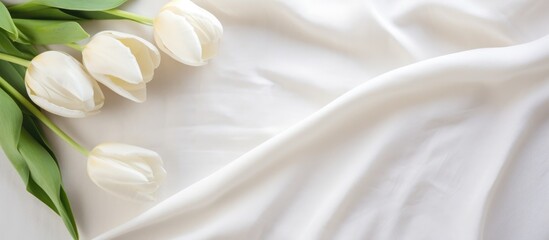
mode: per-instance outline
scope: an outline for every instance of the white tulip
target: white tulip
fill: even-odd
[[[83,68],[82,64],[72,57],[64,53],[55,51],[48,51],[40,54],[32,60],[26,72],[25,81],[26,89],[29,96],[35,103],[43,109],[60,116],[76,118],[83,117],[99,112],[104,103],[104,96],[96,81],[90,76],[86,72]]]
[[[90,74],[100,82],[112,90],[120,95],[136,102],[144,102],[146,99],[146,83],[153,79],[154,71],[160,64],[160,55],[158,49],[153,45],[147,41],[139,37],[129,34],[113,31],[104,31],[95,35],[85,47],[82,52],[83,60],[84,65]]]
[[[154,194],[165,178],[166,174],[161,158],[156,152],[139,147],[125,144],[115,143],[104,143],[94,148],[90,153],[88,157],[87,167],[88,175],[95,184],[104,190],[118,196],[138,200],[154,200]]]
[[[223,27],[217,18],[209,12],[188,0],[173,0],[163,7],[154,21],[154,34],[155,40],[159,48],[175,59],[185,64],[193,66],[200,66],[206,64],[208,60],[217,55],[219,43],[223,33]]]

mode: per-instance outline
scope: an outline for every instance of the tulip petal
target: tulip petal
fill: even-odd
[[[153,79],[154,74],[154,70],[159,66],[160,62],[160,54],[156,48],[157,47],[151,48],[149,46],[142,44],[139,40],[126,38],[127,39],[120,39],[121,42],[128,47],[129,47],[133,54],[136,58],[140,68],[143,77],[143,81],[147,83]]]
[[[97,109],[101,108],[104,104],[104,96],[101,90],[97,81],[93,81],[92,84],[95,93],[94,96],[95,108]]]
[[[155,28],[154,32],[155,40],[160,49],[161,49],[173,58],[185,64],[193,66],[200,66],[206,64],[206,62],[202,60],[202,51],[200,42],[198,37],[194,30],[193,26],[189,23],[185,17],[177,15],[170,11],[161,11],[159,15],[156,18],[154,24]]]
[[[158,154],[150,150],[126,144],[112,143],[105,143],[94,148],[90,153],[88,160],[88,174],[94,183],[106,191],[119,196],[132,199],[153,200],[153,195],[163,181],[166,173],[162,165],[162,160]]]
[[[47,51],[34,58],[27,70],[25,77],[25,84],[28,94],[34,102],[42,108],[55,114],[67,117],[84,117],[96,113],[103,106],[104,98],[102,93],[96,82],[84,71],[80,63],[69,55],[59,52],[51,51]],[[63,68],[63,72],[58,70]]]
[[[177,15],[184,16],[189,23],[193,26],[194,30],[198,37],[201,44],[201,58],[205,61],[210,59],[217,55],[219,43],[223,34],[223,27],[219,20],[212,14],[189,0],[182,0],[180,1],[173,1],[167,4],[163,9],[163,11],[171,11]]]
[[[118,184],[134,184],[138,183],[147,182],[149,178],[148,175],[153,175],[151,170],[149,174],[145,174],[141,171],[137,171],[131,166],[123,161],[117,159],[110,156],[105,156],[100,153],[95,157],[94,161],[89,161],[94,165],[92,169],[95,169],[95,173],[98,178],[103,180],[107,179],[114,182]]]
[[[109,79],[104,81],[100,81],[107,87],[118,94],[126,98],[135,102],[141,103],[145,101],[147,96],[146,87],[146,83],[142,82],[137,84],[132,84],[120,79],[113,76],[105,76],[104,78]]]
[[[83,71],[82,66],[78,61],[69,55],[64,53],[53,51],[47,51],[34,58],[28,70],[42,85],[51,89],[56,89],[65,99],[73,98],[77,100],[84,101],[92,99],[94,94],[92,84],[92,79]],[[59,69],[64,69],[63,71],[59,71]]]
[[[88,70],[96,79],[115,92],[124,97],[136,102],[144,102],[146,99],[146,83],[153,79],[154,71],[160,64],[160,55],[158,49],[153,45],[145,40],[134,35],[113,31],[106,31],[96,34],[83,51],[84,64]]]
[[[219,45],[219,41],[211,41],[213,42],[203,43],[202,46],[202,58],[206,61],[216,56],[218,52]]]
[[[136,84],[143,82],[143,78],[137,61],[131,50],[119,41],[104,34],[98,34],[88,43],[83,51],[83,60],[84,64],[90,73],[101,82],[108,81],[110,79],[103,76],[112,76],[129,83]]]
[[[129,48],[132,53],[135,57],[138,63],[142,74],[144,82],[148,82],[153,79],[154,71],[160,64],[160,54],[158,49],[154,45],[142,38],[133,35],[115,31],[105,31],[104,33],[108,34],[114,38],[118,40],[127,47]]]
[[[75,110],[67,108],[62,107],[58,105],[54,104],[50,102],[44,98],[37,96],[38,95],[29,94],[29,96],[33,102],[39,106],[43,109],[54,114],[65,117],[74,118],[82,118],[96,113],[99,111],[92,111],[86,112],[79,110]]]

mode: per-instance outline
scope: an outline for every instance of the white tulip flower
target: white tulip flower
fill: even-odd
[[[217,55],[219,43],[223,33],[223,27],[217,18],[209,12],[193,3],[191,0],[173,0],[164,6],[154,20],[154,34],[155,40],[159,48],[178,61],[191,66],[200,66],[206,64],[208,60]]]
[[[105,143],[97,146],[91,151],[88,157],[87,167],[88,175],[95,184],[104,190],[115,195],[135,200],[154,200],[154,194],[165,178],[166,174],[161,158],[156,152],[139,147],[125,144],[115,143]]]
[[[87,116],[98,112],[104,103],[104,96],[96,81],[84,70],[82,64],[68,54],[56,51],[46,51],[35,57],[31,62],[26,72],[25,79],[26,90],[29,96],[34,102],[43,109],[55,114],[66,117],[78,118]]]
[[[82,52],[83,60],[84,65],[91,75],[104,85],[120,95],[136,102],[144,102],[146,99],[146,83],[153,79],[154,71],[160,64],[160,54],[157,48],[147,41],[139,37],[129,34],[113,31],[105,31],[96,34],[84,48]]]

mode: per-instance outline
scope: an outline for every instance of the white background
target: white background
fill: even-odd
[[[236,0],[195,1],[219,17],[226,29],[219,56],[206,66],[198,68],[181,65],[165,55],[153,81],[148,86],[148,100],[143,105],[127,101],[104,88],[107,103],[100,114],[84,119],[68,119],[52,116],[53,120],[77,140],[90,148],[104,141],[124,142],[153,149],[163,156],[169,176],[154,203],[130,202],[108,195],[96,187],[87,177],[84,158],[53,135],[48,134],[61,163],[64,180],[83,239],[90,239],[129,221],[152,206],[181,209],[192,205],[175,197],[167,204],[162,201],[215,172],[221,172],[184,193],[192,197],[216,188],[203,189],[224,174],[237,173],[243,176],[262,164],[279,161],[273,153],[286,153],[298,163],[324,148],[332,150],[319,157],[319,164],[296,170],[298,175],[319,174],[334,181],[362,166],[355,158],[386,164],[391,174],[406,176],[420,162],[431,160],[440,163],[417,169],[417,177],[392,179],[389,175],[360,172],[380,184],[355,186],[373,201],[393,201],[395,195],[369,195],[375,188],[385,192],[388,183],[421,182],[426,176],[420,172],[435,169],[451,169],[434,176],[432,184],[395,188],[396,194],[419,193],[417,201],[431,206],[408,211],[383,211],[355,222],[345,217],[333,218],[334,232],[361,232],[353,225],[370,226],[370,239],[399,239],[387,232],[418,239],[474,239],[484,233],[485,239],[544,239],[548,236],[543,227],[548,211],[540,203],[547,194],[548,178],[543,173],[548,167],[548,163],[539,160],[549,155],[539,144],[547,139],[547,112],[534,116],[522,113],[520,109],[533,109],[541,100],[525,100],[529,96],[547,97],[549,93],[543,90],[549,81],[541,69],[547,69],[547,48],[542,44],[502,51],[465,53],[456,57],[443,58],[448,54],[476,49],[513,46],[539,39],[549,32],[548,1],[383,1],[347,0],[343,1],[273,0],[258,1]],[[314,231],[299,235],[283,224],[296,220],[308,201],[316,202],[328,195],[348,196],[341,186],[315,179],[306,184],[296,180],[304,196],[288,195],[275,186],[290,179],[285,172],[289,165],[280,165],[255,184],[265,188],[261,198],[253,194],[254,184],[231,192],[234,181],[214,185],[235,195],[235,204],[248,203],[251,212],[274,207],[265,203],[277,199],[274,195],[285,196],[298,208],[279,206],[279,210],[291,217],[271,220],[262,234],[250,234],[261,227],[246,220],[246,210],[231,202],[215,203],[193,215],[182,212],[157,225],[153,225],[154,216],[142,218],[152,224],[144,238],[220,239],[276,239],[277,231],[288,230],[287,239],[317,239]],[[26,192],[18,176],[5,157],[0,159],[0,239],[69,239],[61,219]],[[476,216],[484,210],[468,208],[473,213],[469,214],[447,201],[438,207],[437,195],[419,194],[446,185],[452,199],[469,199],[463,196],[492,196],[490,187],[475,189],[474,181],[484,174],[496,178],[506,164],[498,154],[508,152],[498,139],[513,146],[513,142],[525,142],[509,149],[524,149],[527,154],[509,158],[519,173],[503,175],[503,185],[496,196],[503,198],[487,216]],[[128,22],[103,21],[84,25],[90,32],[111,29],[134,33],[151,40],[151,29]],[[376,105],[366,100],[378,95],[401,96],[399,89],[408,89],[423,85],[427,103],[398,97]],[[123,8],[152,17],[166,1],[133,0]],[[360,104],[347,96],[329,109],[356,108],[357,116],[343,111],[342,119],[327,114],[343,110],[326,110],[325,106],[348,91],[365,98]],[[292,141],[264,146],[251,157],[239,157],[280,133]],[[357,145],[392,147],[393,155],[377,157],[373,152]],[[195,229],[186,225],[185,218],[215,216]],[[132,226],[146,226],[141,221],[112,234],[123,239],[132,239]],[[323,114],[313,116],[314,121],[331,123],[327,126],[300,121],[321,109]],[[511,69],[523,69],[528,73],[518,79],[511,78],[506,65]],[[533,126],[531,131],[541,133],[520,138],[521,125]],[[486,128],[489,122],[494,122],[494,130],[484,134],[485,141],[475,134]],[[223,168],[232,161],[250,164],[249,168]],[[462,185],[449,185],[454,173],[456,178],[474,182]],[[472,198],[468,200],[479,205],[493,202],[490,198]],[[372,209],[361,196],[354,196],[363,208],[366,213]],[[382,126],[368,123],[375,115],[389,123]],[[319,140],[307,148],[298,143],[308,137]],[[309,126],[325,129],[327,136],[305,129]],[[459,81],[479,82],[470,89],[459,85]],[[436,127],[449,130],[454,123],[460,127],[452,131],[430,132]],[[439,139],[422,142],[428,134],[441,134]],[[459,111],[463,111],[463,118],[447,120]],[[516,129],[517,134],[507,134],[503,129]],[[462,71],[451,70],[447,65],[462,67]],[[448,98],[432,97],[430,90]],[[515,101],[506,101],[504,96],[517,96]],[[172,230],[169,225],[182,226],[180,231]],[[407,79],[416,79],[417,85],[406,83]],[[338,172],[327,171],[333,166],[339,166]],[[451,167],[453,160],[465,164]],[[467,61],[476,62],[476,66],[466,66]],[[342,126],[341,135],[332,130]],[[334,233],[325,237],[336,239],[338,235]],[[387,163],[396,154],[399,160]],[[442,56],[426,64],[420,62]],[[481,144],[489,154],[477,149]],[[404,139],[395,146],[393,139]],[[412,76],[425,74],[424,80]],[[312,212],[326,210],[324,205]],[[324,187],[331,192],[315,191]],[[344,126],[356,128],[345,132]],[[245,177],[228,179],[246,181]],[[410,66],[409,70],[398,70],[404,66]],[[417,107],[404,107],[408,102]],[[348,139],[364,139],[357,143]],[[373,112],[364,116],[361,111]],[[464,145],[456,146],[455,139]],[[362,84],[362,91],[354,88]],[[517,120],[511,116],[525,116]],[[488,172],[474,172],[480,168]],[[378,77],[389,72],[389,77]],[[436,87],[447,83],[449,87]]]

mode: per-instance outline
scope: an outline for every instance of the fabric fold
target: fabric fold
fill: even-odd
[[[394,70],[366,82],[340,97],[316,113],[257,147],[210,176],[190,186],[127,223],[99,236],[95,239],[475,239],[491,236],[495,239],[506,239],[497,229],[485,223],[492,211],[520,211],[541,206],[541,199],[532,199],[531,205],[515,204],[501,206],[493,194],[508,162],[520,161],[524,165],[534,164],[545,158],[544,152],[529,149],[521,144],[523,131],[549,131],[549,112],[544,110],[549,100],[549,36],[528,43],[509,47],[472,50],[430,59]],[[534,174],[523,172],[504,173],[520,178],[540,182],[549,182],[549,176],[540,171]],[[524,227],[519,230],[537,240],[549,235],[549,231]],[[547,138],[525,135],[532,144],[541,144]],[[532,214],[515,220],[538,220],[543,217]],[[543,119],[534,126],[526,119]],[[549,172],[549,165],[540,166]]]

